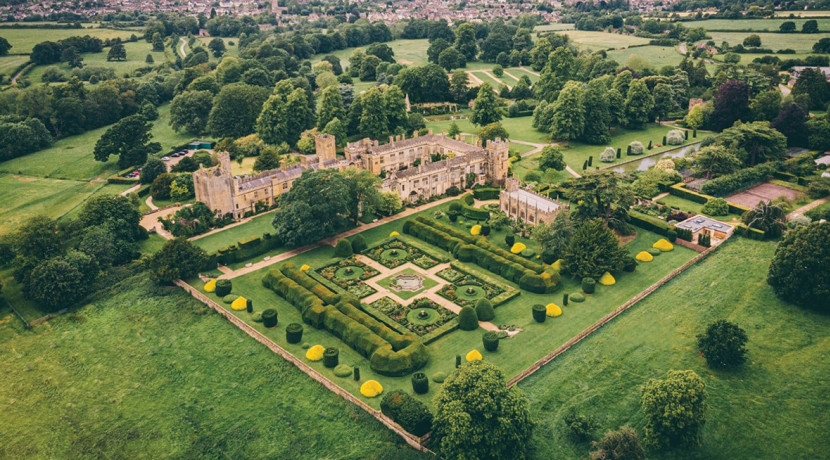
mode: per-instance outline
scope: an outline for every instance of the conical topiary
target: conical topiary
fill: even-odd
[[[458,317],[459,329],[469,331],[477,329],[479,326],[478,321],[478,317],[474,308],[470,306],[465,306],[460,310]]]
[[[480,299],[477,303],[475,309],[477,315],[478,321],[490,321],[495,318],[495,314],[493,306],[489,299]]]

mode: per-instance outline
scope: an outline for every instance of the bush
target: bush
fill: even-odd
[[[490,321],[495,318],[495,314],[493,306],[491,301],[487,299],[481,299],[476,303],[475,310],[479,321]]]
[[[461,309],[459,313],[458,318],[459,329],[467,331],[476,330],[479,326],[478,321],[478,317],[474,308],[470,306],[466,306]]]
[[[298,323],[290,323],[286,328],[286,341],[291,344],[297,344],[301,342],[303,333],[303,326]]]
[[[585,301],[585,297],[583,293],[578,292],[569,295],[569,299],[570,301],[580,303]]]
[[[685,139],[684,131],[680,130],[672,130],[667,133],[666,138],[666,145],[682,145]]]
[[[484,342],[484,349],[488,351],[495,351],[499,349],[499,334],[495,331],[486,331],[481,338],[482,342]]]
[[[644,150],[645,150],[643,145],[640,141],[635,141],[630,143],[628,147],[629,149],[628,154],[631,155],[639,155],[643,154]]]
[[[413,374],[411,379],[413,390],[416,394],[426,394],[429,390],[429,380],[424,372],[417,372]]]
[[[699,349],[706,360],[709,367],[721,369],[736,367],[747,361],[745,355],[747,351],[744,345],[748,341],[745,331],[733,323],[723,320],[719,320],[709,325],[705,333],[697,336]]]
[[[777,163],[763,163],[753,167],[741,169],[734,173],[721,176],[706,182],[701,186],[701,193],[714,196],[723,196],[765,180],[777,170]]]
[[[784,299],[804,307],[809,307],[825,312],[830,311],[830,302],[826,299],[830,298],[830,257],[827,256],[830,243],[830,223],[813,222],[809,225],[798,227],[787,234],[777,247],[768,272],[767,283],[771,285],[775,294]]]
[[[219,297],[223,297],[231,293],[232,289],[232,281],[227,279],[220,279],[216,281],[215,294]]]
[[[565,416],[563,420],[569,430],[571,437],[577,441],[582,442],[590,439],[593,432],[598,428],[598,424],[593,417],[579,414],[572,408]]]
[[[362,233],[352,238],[351,243],[353,253],[358,254],[363,252],[368,246],[365,238]]]
[[[346,258],[351,256],[354,254],[352,245],[350,241],[346,239],[339,239],[335,247],[334,255],[337,257]]]
[[[606,147],[600,155],[600,161],[606,163],[611,163],[615,160],[616,156],[616,150],[612,147]]]
[[[677,239],[677,232],[673,229],[669,229],[671,230],[668,230],[666,235],[669,242],[674,243]]]
[[[824,177],[812,181],[808,187],[808,194],[810,198],[818,199],[830,195],[830,178],[825,178]]]
[[[447,378],[447,374],[444,372],[439,371],[434,374],[433,373],[432,381],[436,383],[443,383],[446,378]]]
[[[276,309],[267,309],[262,312],[262,318],[264,326],[270,328],[276,326],[278,321],[278,313]]]
[[[508,234],[505,236],[505,240],[506,246],[511,247],[512,247],[515,242],[515,235],[513,234]]]
[[[480,234],[483,236],[487,236],[489,235],[491,231],[491,227],[487,225],[482,225],[481,227]]]
[[[383,414],[389,417],[407,431],[416,436],[423,436],[431,430],[433,417],[425,404],[417,400],[405,392],[398,390],[394,390],[385,395],[381,401],[381,410]]]
[[[702,208],[702,213],[712,216],[723,216],[728,215],[729,211],[729,206],[725,199],[721,198],[711,198],[706,202]]]
[[[636,268],[637,264],[636,258],[630,257],[625,260],[623,267],[623,271],[626,272],[634,272]]]
[[[585,294],[590,294],[595,292],[595,288],[596,282],[593,278],[587,277],[586,277],[582,279],[582,284],[581,282],[583,292],[587,293]]]
[[[541,304],[534,304],[532,307],[532,314],[535,321],[539,323],[543,323],[547,317],[546,310],[546,306]]]
[[[328,368],[332,368],[336,367],[339,363],[339,350],[335,347],[330,347],[325,349],[323,356],[323,361],[324,367]]]
[[[592,446],[598,450],[590,452],[592,460],[640,460],[646,458],[646,453],[640,441],[636,431],[632,428],[627,426],[623,426],[617,431],[607,431],[599,442],[594,442]]]

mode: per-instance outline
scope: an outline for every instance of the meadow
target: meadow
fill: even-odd
[[[167,47],[162,52],[152,51],[152,45],[144,40],[124,43],[127,57],[126,61],[107,61],[108,48],[104,48],[101,53],[82,53],[84,66],[112,68],[118,77],[130,74],[140,68],[149,67],[145,61],[147,54],[153,55],[154,65],[176,60],[172,55],[173,51]],[[29,80],[37,83],[42,82],[42,76],[47,68],[55,66],[69,74],[72,70],[67,62],[53,65],[36,66],[26,75]]]
[[[562,418],[572,409],[595,416],[600,426],[594,436],[628,423],[642,433],[644,419],[640,406],[641,388],[649,379],[660,378],[671,369],[692,369],[705,380],[709,406],[700,448],[650,453],[649,459],[684,459],[823,458],[830,446],[824,433],[830,424],[830,401],[825,397],[830,387],[825,375],[830,363],[830,317],[792,306],[777,299],[764,279],[776,244],[734,237],[721,248],[520,384],[530,401],[532,414],[537,423],[533,438],[532,458],[583,458],[590,446],[570,441]],[[749,338],[747,364],[735,371],[711,371],[697,352],[696,337],[711,321],[726,319],[744,328]]]
[[[810,53],[814,44],[822,38],[826,38],[830,37],[830,33],[805,34],[756,33],[761,39],[761,47],[771,49],[775,51],[782,49],[792,49],[799,53]],[[728,42],[732,46],[742,43],[745,38],[751,34],[747,32],[724,32],[712,31],[709,34],[714,42],[719,45],[724,41]],[[783,59],[787,58],[791,55],[779,55]]]
[[[385,43],[393,50],[395,60],[401,64],[418,66],[427,64],[427,56],[426,51],[429,46],[428,40],[424,39],[400,39]],[[329,54],[333,55],[341,60],[341,65],[345,71],[348,66],[349,57],[357,50],[365,49],[365,47],[354,47],[335,51]],[[326,54],[319,54],[311,58],[312,65],[320,62]]]
[[[681,22],[685,28],[696,28],[701,27],[709,31],[744,31],[767,32],[778,32],[781,24],[785,22],[792,22],[796,24],[796,30],[800,32],[801,28],[808,18],[796,18],[792,19],[788,18],[778,18],[774,19],[743,19],[739,20],[723,19],[713,19]],[[826,31],[830,30],[830,18],[817,18],[819,31]]]
[[[11,55],[7,56],[0,57],[0,75],[4,75],[9,79],[4,81],[6,82],[13,77],[12,73],[21,65],[25,63],[29,60],[28,56],[20,55]]]
[[[642,46],[632,47],[625,49],[608,51],[607,56],[622,65],[640,71],[646,68],[659,70],[662,66],[676,66],[682,61],[684,56],[679,53],[676,48],[671,47],[647,45],[649,46]]]
[[[567,35],[575,45],[582,50],[589,50],[594,51],[603,50],[620,49],[635,45],[643,45],[649,43],[649,39],[638,37],[632,35],[616,34],[598,31],[589,31],[573,30],[562,33]]]
[[[421,458],[372,417],[320,385],[177,288],[155,288],[144,273],[138,273],[100,293],[89,303],[32,330],[26,330],[5,305],[0,303],[0,343],[9,353],[0,354],[0,399],[5,402],[0,427],[4,441],[0,446],[1,458],[143,458],[149,455],[173,458]]]
[[[134,34],[140,36],[142,32],[133,30],[118,30],[93,27],[92,28],[74,29],[37,29],[15,28],[0,28],[0,37],[7,39],[12,46],[10,52],[15,53],[30,53],[35,45],[44,41],[57,41],[74,36],[90,36],[99,38],[103,40],[115,38],[128,39]]]

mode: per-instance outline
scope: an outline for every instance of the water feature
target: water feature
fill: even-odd
[[[423,284],[424,278],[418,274],[407,274],[399,274],[394,277],[394,283],[390,287],[391,289],[399,291],[417,291],[423,288]]]
[[[695,152],[699,149],[700,142],[695,143],[668,150],[659,153],[644,157],[638,161],[633,161],[614,167],[613,171],[621,173],[628,171],[645,171],[656,164],[660,159],[667,158],[679,158]]]

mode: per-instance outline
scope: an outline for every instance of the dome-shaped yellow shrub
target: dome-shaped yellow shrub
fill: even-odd
[[[301,271],[308,271],[310,268],[310,266],[306,264],[303,264],[300,268]]]
[[[655,243],[653,245],[654,248],[658,249],[663,252],[673,251],[673,244],[668,241],[664,239],[660,239]]]
[[[511,249],[511,252],[515,254],[519,254],[520,253],[526,249],[526,245],[524,243],[518,242],[516,244],[515,242]]]
[[[210,293],[215,292],[216,286],[216,280],[214,279],[210,279],[209,281],[205,283],[204,287],[204,291]]]
[[[482,355],[479,351],[475,349],[466,354],[466,361],[470,362],[475,361],[479,361],[483,359]]]
[[[557,317],[561,315],[562,311],[560,307],[555,304],[551,303],[546,306],[546,315],[550,317]]]
[[[378,381],[374,380],[369,380],[364,383],[360,386],[360,391],[362,395],[370,398],[376,397],[383,392],[383,387]]]
[[[480,234],[481,232],[481,225],[473,225],[470,231],[471,235],[473,235],[475,236]]]
[[[324,355],[325,349],[322,345],[314,345],[307,350],[306,354],[306,358],[312,361],[318,361],[322,360]]]
[[[636,260],[643,262],[649,262],[653,260],[653,256],[647,252],[646,251],[642,251],[635,256]]]
[[[558,259],[552,264],[552,268],[559,272],[563,271],[562,270],[562,267],[563,259]]]
[[[234,310],[245,310],[247,306],[247,299],[243,297],[240,296],[231,303],[231,308]]]
[[[600,278],[598,282],[602,285],[608,286],[613,285],[616,283],[615,278],[610,274],[611,273],[606,271]]]
[[[395,231],[391,232],[389,236],[392,237],[394,237],[399,236],[399,232]]]

